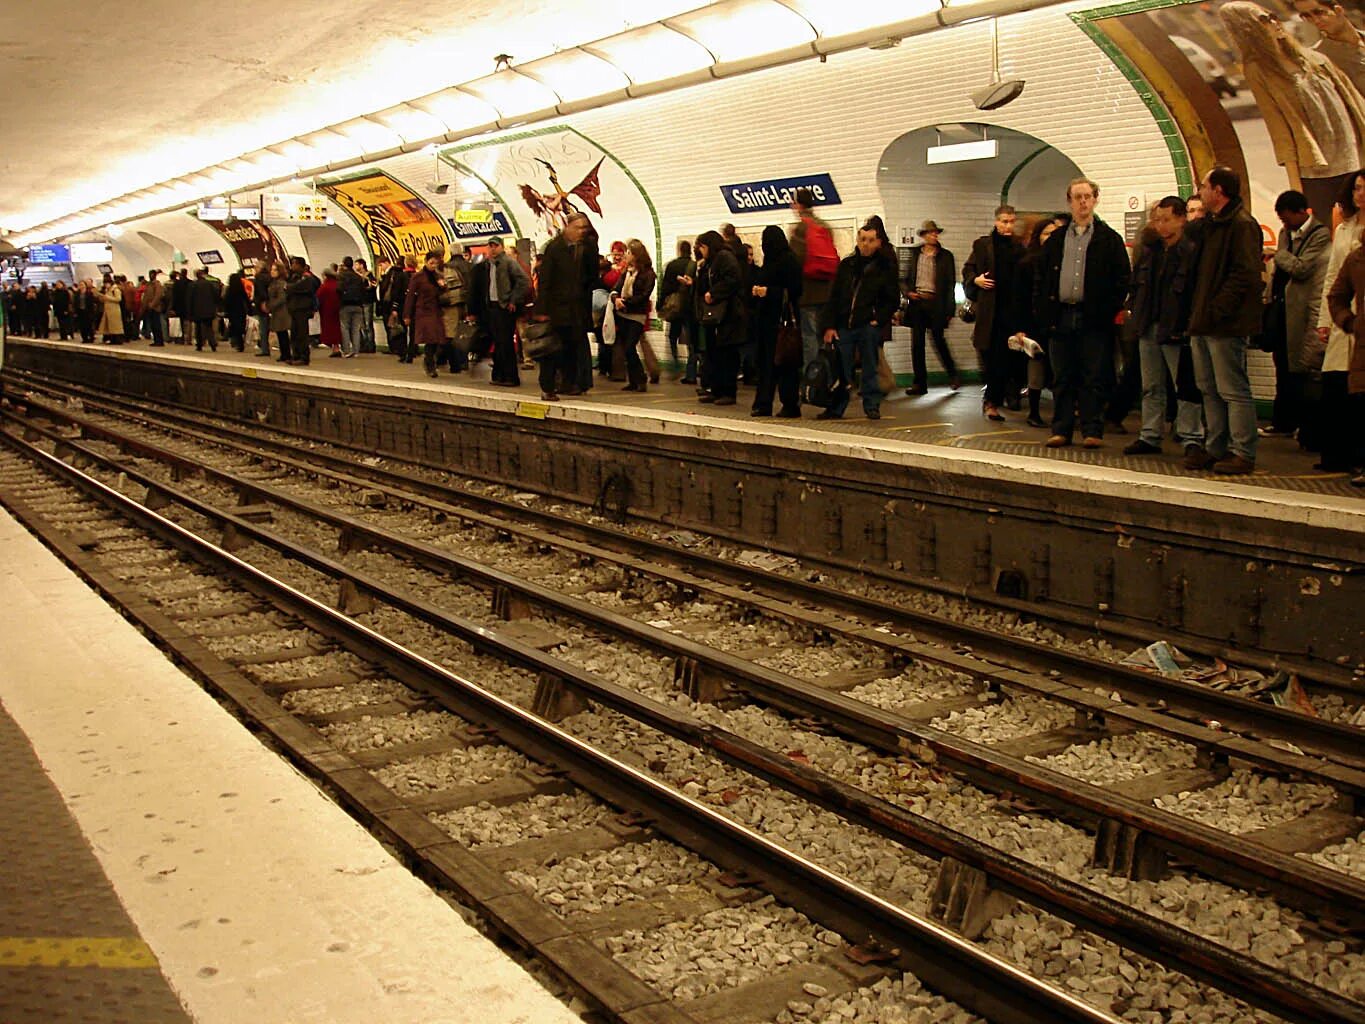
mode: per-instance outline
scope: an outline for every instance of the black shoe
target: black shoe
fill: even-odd
[[[1123,454],[1132,456],[1161,454],[1162,450],[1161,446],[1152,444],[1140,438],[1125,446],[1123,450]]]
[[[1026,425],[1036,428],[1047,428],[1048,424],[1043,421],[1039,416],[1031,415],[1026,420]]]
[[[917,386],[905,389],[905,394],[908,396],[922,396],[928,393],[927,387],[921,387]]]
[[[842,418],[841,414],[834,413],[827,409],[819,413],[815,418],[818,420],[832,420]]]
[[[881,417],[880,411],[876,409],[865,411],[865,417],[870,420],[879,420]]]
[[[696,378],[690,378],[684,377],[678,382],[685,385],[690,385],[695,386],[697,382]]]
[[[778,418],[801,418],[802,414],[800,408],[791,409],[783,408],[775,414]]]
[[[770,417],[773,415],[771,410],[756,408],[752,408],[750,414],[751,417]]]

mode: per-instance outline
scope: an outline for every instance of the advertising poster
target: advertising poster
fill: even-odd
[[[638,237],[652,253],[659,266],[661,241],[658,222],[648,198],[628,169],[594,142],[570,127],[553,127],[441,150],[440,157],[455,168],[462,192],[484,191],[505,213],[517,236],[531,239],[540,251],[561,228],[569,213],[586,213],[599,237],[599,250],[607,253],[612,241]],[[479,198],[472,194],[461,198]]]
[[[253,275],[262,261],[268,257],[273,260],[287,262],[288,256],[280,239],[270,227],[258,221],[247,221],[239,220],[229,224],[222,221],[215,220],[202,222],[211,227],[227,241],[240,261],[244,270]]]
[[[1216,163],[1238,170],[1250,187],[1251,211],[1263,225],[1279,230],[1273,201],[1286,188],[1303,191],[1318,218],[1331,223],[1333,203],[1353,172],[1365,165],[1365,48],[1361,2],[1350,0],[1340,4],[1316,0],[1208,0],[1134,10],[1134,4],[1088,12],[1085,18],[1102,36],[1101,45],[1126,57],[1157,94],[1173,118],[1191,156],[1195,181]]]
[[[355,221],[367,240],[373,256],[377,259],[385,258],[395,262],[410,256],[421,262],[427,251],[447,249],[449,239],[441,218],[435,210],[405,186],[384,172],[371,169],[351,177],[329,181],[319,181],[318,187]]]

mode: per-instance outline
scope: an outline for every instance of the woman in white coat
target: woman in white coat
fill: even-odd
[[[101,317],[98,330],[106,344],[121,344],[124,339],[124,323],[122,307],[123,297],[121,287],[111,278],[107,278],[100,292],[100,298],[103,304]]]

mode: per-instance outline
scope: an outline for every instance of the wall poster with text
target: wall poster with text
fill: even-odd
[[[230,224],[219,220],[201,221],[211,227],[227,241],[240,261],[243,270],[253,276],[261,262],[268,258],[275,261],[287,262],[289,257],[278,235],[268,226],[258,221],[248,220],[236,220]]]
[[[383,171],[371,169],[349,176],[328,181],[320,180],[317,186],[356,222],[365,238],[374,257],[396,262],[411,256],[420,264],[428,251],[447,249],[449,238],[440,216],[429,204],[404,185]]]

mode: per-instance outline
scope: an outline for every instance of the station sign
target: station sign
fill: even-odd
[[[454,223],[486,223],[492,219],[491,211],[484,209],[460,209],[455,211],[454,218]]]
[[[230,208],[225,205],[201,204],[197,209],[196,214],[199,220],[203,221],[220,222],[230,220],[257,220],[261,218],[261,209],[257,206],[241,206],[235,205]]]
[[[27,252],[27,263],[35,265],[65,264],[71,262],[71,253],[68,245],[56,244],[29,246]]]
[[[213,264],[220,264],[224,262],[223,258],[219,250],[197,251],[196,255],[200,263],[206,266]]]
[[[805,188],[811,191],[815,205],[837,205],[842,202],[829,173],[818,173],[809,175],[744,183],[721,185],[720,189],[731,213],[740,213],[786,209],[790,204],[799,188]]]
[[[262,193],[260,199],[260,219],[266,224],[280,226],[323,226],[331,223],[330,207],[327,197],[310,193],[290,194]]]
[[[457,217],[449,220],[450,224],[456,238],[460,240],[483,238],[495,235],[509,236],[513,233],[510,224],[503,212],[493,211],[478,211],[485,218],[478,221],[463,221],[457,218],[459,213],[467,213],[473,211],[457,211]]]
[[[82,243],[71,243],[69,247],[71,263],[84,263],[107,264],[112,262],[112,246],[107,243],[102,243],[80,242]]]

